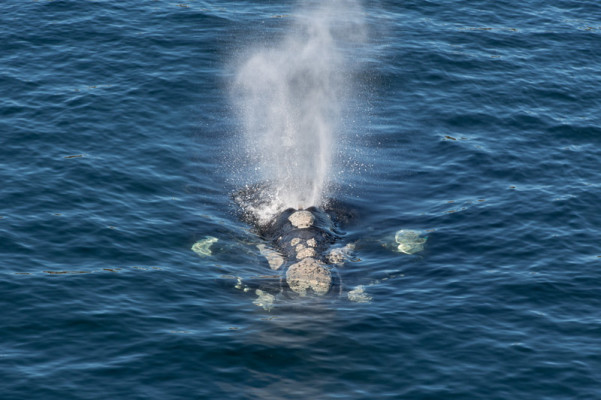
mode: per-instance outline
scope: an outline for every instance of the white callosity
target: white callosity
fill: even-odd
[[[298,259],[299,260],[310,257],[316,257],[317,255],[316,251],[312,248],[303,248],[298,251],[297,250],[296,259]]]
[[[330,270],[320,261],[314,258],[308,257],[290,266],[286,274],[286,281],[291,290],[303,296],[307,295],[310,289],[315,295],[324,295],[329,291],[332,284],[332,276]]]
[[[330,250],[326,257],[328,261],[332,264],[338,264],[338,265],[342,264],[350,257],[350,253],[354,250],[355,246],[353,243],[350,243],[341,248],[337,248]]]
[[[314,215],[309,211],[297,211],[290,215],[288,219],[294,227],[301,229],[305,229],[313,226],[315,219]]]

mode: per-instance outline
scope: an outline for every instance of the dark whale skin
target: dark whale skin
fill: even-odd
[[[272,294],[292,298],[299,297],[288,285],[285,278],[290,266],[298,262],[296,246],[291,245],[292,239],[298,239],[299,243],[307,247],[312,247],[315,251],[314,258],[326,265],[328,261],[326,255],[331,245],[338,241],[338,236],[331,231],[333,225],[329,215],[323,211],[314,207],[303,210],[311,212],[315,219],[313,225],[307,228],[297,228],[287,219],[298,210],[291,208],[284,211],[270,223],[260,228],[258,233],[262,238],[270,243],[272,247],[284,257],[284,263],[278,272],[280,276],[278,280],[277,276],[265,277],[257,281],[244,281],[251,287],[255,287]],[[340,276],[336,268],[328,267],[332,274],[332,284],[328,294],[340,294],[342,289]],[[314,240],[314,246],[308,246],[306,241]]]
[[[306,228],[297,228],[287,219],[297,210],[290,208],[281,213],[273,222],[269,224],[260,232],[261,236],[273,244],[276,250],[280,252],[288,261],[295,261],[296,255],[295,246],[291,246],[291,241],[296,238],[300,239],[303,243],[314,238],[315,244],[314,248],[317,254],[317,258],[323,261],[325,260],[325,253],[329,248],[337,239],[336,235],[331,232],[330,228],[332,224],[328,215],[314,207],[305,210],[311,212],[315,218],[313,226]]]

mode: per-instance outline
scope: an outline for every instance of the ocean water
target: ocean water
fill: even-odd
[[[255,245],[265,242],[243,217],[232,195],[250,183],[252,165],[243,155],[244,127],[231,95],[238,62],[257,48],[277,44],[303,15],[298,3],[287,1],[44,1],[2,2],[0,17],[0,399],[12,399],[588,399],[601,398],[601,178],[601,5],[593,1],[379,1],[362,3],[362,40],[342,35],[334,43],[344,56],[346,90],[336,132],[331,198],[345,210],[337,245],[355,243],[353,257],[339,271],[345,292],[363,284],[370,302],[351,302],[346,295],[277,301],[270,310],[255,304],[256,294],[235,288],[238,281],[274,274]],[[428,237],[423,251],[410,255],[395,251],[395,231],[418,230]],[[209,236],[217,238],[209,256],[199,256],[190,247]],[[343,19],[349,2],[337,2],[335,9]]]

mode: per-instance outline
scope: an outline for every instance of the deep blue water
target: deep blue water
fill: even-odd
[[[313,299],[305,307],[283,301],[269,312],[253,304],[254,295],[235,289],[233,276],[250,277],[272,273],[254,245],[261,241],[250,225],[239,218],[230,194],[239,188],[235,155],[241,131],[227,91],[233,74],[231,61],[257,43],[268,45],[289,30],[297,6],[292,2],[118,1],[3,1],[0,14],[0,393],[2,399],[436,399],[601,399],[601,178],[601,4],[593,1],[385,1],[364,3],[367,42],[347,48],[354,89],[339,151],[351,157],[335,195],[353,213],[342,242],[357,242],[355,257],[340,273],[346,286],[365,285],[373,301],[359,304],[343,298]],[[429,231],[425,251],[412,255],[393,252],[394,234],[399,228]],[[207,235],[219,238],[210,257],[199,257],[190,246]]]

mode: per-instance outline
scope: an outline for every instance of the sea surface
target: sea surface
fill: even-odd
[[[594,1],[365,1],[361,7],[366,37],[347,46],[342,38],[349,89],[336,136],[336,189],[327,195],[344,206],[346,216],[337,245],[355,244],[353,256],[340,270],[343,295],[279,301],[266,308],[252,291],[236,289],[237,282],[273,274],[256,245],[264,242],[253,225],[242,217],[232,195],[250,183],[239,164],[243,130],[230,90],[237,62],[256,46],[271,46],[288,33],[300,12],[299,3],[288,1],[122,1],[3,1],[0,7],[0,394],[2,400],[142,399],[601,399],[601,3]],[[394,233],[402,229],[419,231],[426,240],[424,250],[410,255],[398,251]],[[218,238],[206,256],[190,248],[208,237]],[[369,301],[351,301],[345,293],[362,284]],[[345,1],[335,4],[344,17]]]

